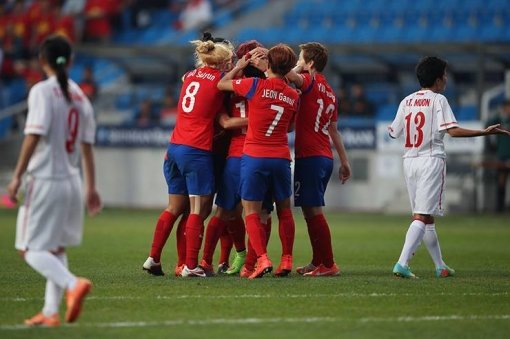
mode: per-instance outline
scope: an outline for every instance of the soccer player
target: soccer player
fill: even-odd
[[[443,138],[446,133],[453,137],[473,137],[494,134],[503,134],[510,135],[508,131],[501,129],[498,124],[490,126],[482,130],[476,130],[466,129],[459,126],[447,100],[441,93],[445,90],[447,79],[446,69],[448,63],[440,58],[428,56],[420,60],[416,67],[416,73],[421,89],[405,97],[400,104],[395,119],[388,128],[390,137],[397,138],[404,134],[404,148],[403,163],[404,175],[411,203],[413,218],[406,235],[404,245],[400,256],[393,269],[394,275],[404,278],[416,278],[407,264],[422,240],[427,248],[435,266],[435,273],[437,277],[447,277],[455,275],[455,271],[446,265],[443,259],[435,227],[434,215],[442,216],[444,212],[443,200],[444,194],[446,170],[446,155],[443,142]]]
[[[217,85],[220,90],[232,91],[236,94],[246,98],[250,107],[249,123],[241,160],[241,169],[240,188],[242,203],[245,213],[246,229],[253,247],[257,255],[257,266],[249,278],[254,279],[272,271],[272,264],[267,255],[266,242],[266,235],[260,219],[262,204],[267,191],[271,190],[275,198],[279,220],[279,228],[282,245],[282,260],[275,274],[282,276],[287,275],[292,270],[292,250],[294,238],[294,221],[290,208],[291,184],[290,161],[290,153],[288,145],[287,134],[297,109],[299,97],[297,91],[290,87],[285,80],[285,76],[296,63],[297,57],[289,46],[279,43],[267,52],[268,64],[267,79],[251,78],[233,80],[236,74],[249,64],[249,60],[246,56],[239,60],[233,70],[228,73]]]
[[[95,134],[94,112],[90,103],[77,84],[68,78],[67,68],[71,62],[72,50],[68,41],[64,37],[53,36],[46,39],[41,45],[39,57],[40,63],[48,79],[38,83],[30,91],[28,101],[28,114],[25,129],[25,136],[15,171],[8,188],[9,197],[14,201],[20,188],[22,176],[27,171],[25,200],[18,210],[16,241],[15,246],[33,269],[46,278],[46,286],[44,306],[41,312],[24,322],[29,326],[60,326],[59,308],[63,293],[65,290],[67,307],[65,318],[66,322],[74,322],[80,314],[84,299],[91,289],[92,283],[87,279],[78,277],[69,271],[67,257],[65,251],[66,247],[79,245],[82,239],[83,219],[83,192],[78,161],[83,160],[83,169],[86,179],[85,200],[89,213],[93,215],[99,212],[101,208],[100,197],[95,186],[95,175],[93,149]]]
[[[306,221],[313,254],[312,262],[307,265],[296,269],[298,273],[307,276],[329,276],[338,275],[340,271],[334,261],[330,230],[321,208],[325,205],[324,196],[333,168],[333,156],[330,144],[330,138],[341,161],[339,176],[342,185],[351,177],[351,170],[341,136],[337,129],[337,110],[338,104],[334,93],[322,72],[328,61],[328,51],[321,43],[311,42],[300,45],[299,59],[296,68],[286,76],[302,91],[300,106],[295,122],[295,154],[294,183],[294,198],[295,206],[300,206]]]

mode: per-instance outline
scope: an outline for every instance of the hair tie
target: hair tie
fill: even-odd
[[[65,57],[61,56],[59,56],[58,58],[57,56],[56,63],[58,65],[62,65],[66,64],[67,61]]]

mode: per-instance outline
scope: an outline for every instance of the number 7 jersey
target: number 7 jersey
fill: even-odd
[[[446,158],[443,139],[447,129],[458,126],[457,122],[450,106],[446,98],[441,94],[428,90],[420,90],[408,96],[401,101],[395,119],[388,128],[390,137],[397,138],[404,134],[404,142],[405,150],[403,158],[416,157],[433,157]]]

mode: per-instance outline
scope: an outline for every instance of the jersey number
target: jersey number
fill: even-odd
[[[79,125],[79,113],[77,109],[73,107],[69,111],[67,120],[68,126],[68,136],[66,140],[66,151],[69,153],[73,153],[75,150],[75,143],[77,138]]]
[[[196,99],[195,96],[199,90],[200,84],[199,82],[193,81],[186,88],[184,97],[183,97],[181,106],[183,111],[187,113],[191,112],[193,110]]]
[[[240,117],[242,118],[246,118],[246,106],[244,101],[242,101],[235,104],[235,107],[239,109],[240,113]],[[246,134],[247,132],[247,131],[246,127],[243,127],[241,131],[242,134]]]
[[[284,112],[284,108],[280,106],[276,105],[271,105],[271,109],[276,111],[277,112],[275,117],[271,124],[267,130],[265,134],[265,136],[270,137],[273,132],[275,128],[280,120]]]
[[[320,120],[324,107],[324,103],[323,99],[319,98],[318,100],[317,98],[317,104],[318,102],[319,106],[316,117],[314,130],[315,132],[319,132],[320,128]],[[335,108],[334,104],[329,104],[326,109],[326,114],[329,115]],[[332,120],[328,120],[328,121],[323,127],[321,130],[324,134],[327,134],[327,130]]]
[[[416,147],[416,148],[420,147],[423,141],[424,134],[422,129],[425,123],[425,116],[423,112],[418,112],[414,117],[414,125],[415,131],[413,139],[413,142],[411,142],[411,134],[412,112],[405,116],[406,132],[406,140],[405,147],[408,148]]]

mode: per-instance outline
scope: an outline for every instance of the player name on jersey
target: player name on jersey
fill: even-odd
[[[268,89],[264,89],[262,93],[262,98],[265,98],[276,99],[294,106],[295,99],[286,96],[282,93],[277,91]]]
[[[206,72],[203,71],[199,69],[195,69],[195,70],[189,72],[186,76],[187,77],[195,76],[195,77],[208,80],[213,81],[216,79],[216,76],[210,73]]]
[[[430,106],[430,99],[426,98],[427,99],[410,99],[406,100],[406,106],[420,107],[429,106]]]

